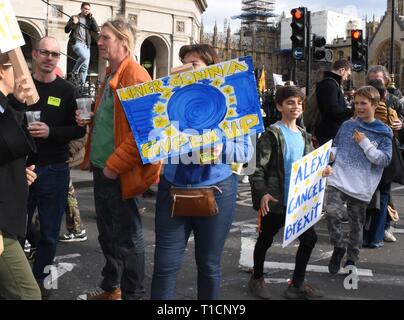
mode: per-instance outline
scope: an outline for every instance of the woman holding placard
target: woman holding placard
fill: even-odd
[[[221,279],[221,258],[225,242],[233,220],[236,202],[237,178],[232,172],[230,165],[234,160],[243,163],[248,162],[252,155],[252,148],[249,137],[236,142],[216,144],[211,148],[176,158],[171,158],[164,168],[164,174],[160,180],[156,204],[155,226],[156,238],[155,256],[151,295],[151,299],[175,299],[176,276],[181,267],[182,261],[191,232],[193,232],[195,240],[195,256],[198,273],[198,299],[218,299]],[[181,132],[188,129],[200,132],[221,121],[226,112],[226,104],[221,104],[220,91],[212,87],[201,84],[193,84],[176,93],[177,97],[170,98],[177,101],[173,108],[168,107],[168,113],[171,121],[176,121]],[[184,45],[180,50],[179,56],[184,65],[190,64],[197,69],[220,62],[215,49],[208,44]],[[232,161],[219,161],[231,154]]]

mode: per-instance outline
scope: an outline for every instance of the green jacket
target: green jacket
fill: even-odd
[[[278,214],[284,214],[286,205],[284,202],[284,160],[283,155],[285,148],[285,139],[279,127],[279,121],[269,127],[266,132],[262,134],[258,141],[256,151],[256,168],[254,173],[249,178],[251,187],[253,206],[257,211],[260,207],[260,200],[267,193],[276,198],[279,202],[269,202],[269,211]],[[304,139],[305,143],[304,154],[307,154],[312,151],[311,139],[311,135],[302,128],[298,127]]]

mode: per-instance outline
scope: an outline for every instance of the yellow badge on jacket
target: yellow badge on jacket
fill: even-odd
[[[48,98],[48,105],[51,105],[56,107],[60,107],[61,99],[56,97],[50,96]]]

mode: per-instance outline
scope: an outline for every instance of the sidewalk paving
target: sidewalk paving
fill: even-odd
[[[93,185],[93,173],[87,170],[85,171],[78,169],[80,168],[75,168],[70,170],[70,176],[72,180],[73,184],[75,188],[81,188],[92,187]]]

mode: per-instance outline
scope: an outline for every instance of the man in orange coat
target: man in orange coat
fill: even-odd
[[[78,298],[90,300],[141,299],[144,294],[143,282],[145,262],[142,224],[135,197],[143,193],[158,178],[160,165],[143,165],[122,106],[116,92],[118,88],[127,87],[152,80],[146,70],[133,60],[134,48],[134,31],[131,25],[122,19],[117,19],[107,22],[102,26],[98,41],[99,55],[110,63],[105,78],[101,86],[96,102],[89,138],[87,143],[86,152],[82,168],[88,167],[91,163],[94,177],[94,194],[99,240],[106,262],[102,271],[103,279],[100,287]],[[84,125],[84,121],[80,120],[80,114],[76,118],[79,124]]]

